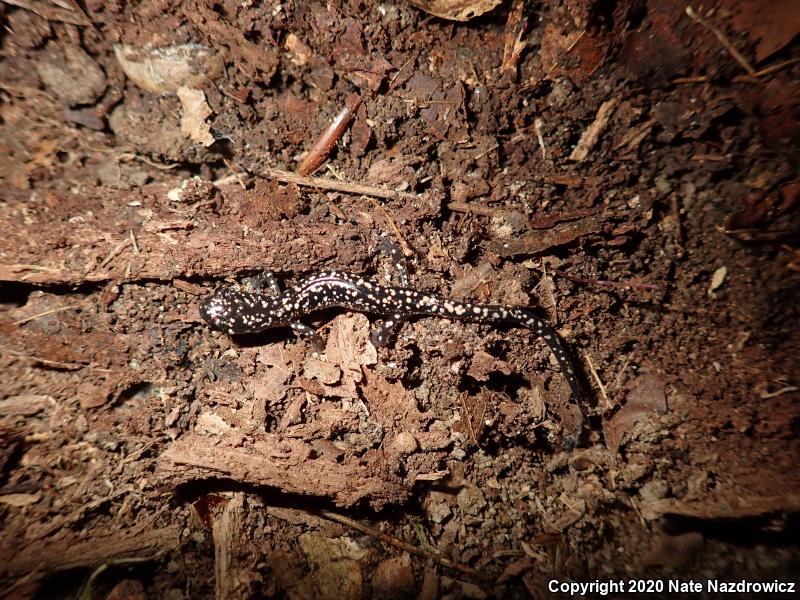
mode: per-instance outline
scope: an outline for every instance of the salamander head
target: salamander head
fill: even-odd
[[[284,312],[283,307],[272,298],[259,293],[243,292],[233,288],[222,288],[213,295],[202,302],[199,311],[201,316],[211,327],[232,335],[254,333],[258,333],[270,328],[288,324],[281,320]]]

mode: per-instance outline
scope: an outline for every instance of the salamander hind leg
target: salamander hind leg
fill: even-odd
[[[398,314],[388,315],[388,318],[372,331],[370,338],[371,343],[377,348],[384,346],[394,339],[400,327],[405,319],[402,315]]]
[[[565,342],[555,330],[530,309],[518,307],[508,309],[506,318],[526,327],[536,333],[542,340],[546,342],[559,364],[562,374],[569,384],[572,394],[572,399],[578,411],[578,421],[573,435],[565,435],[566,446],[570,449],[580,444],[584,432],[585,416],[583,403],[584,399],[584,390],[573,356]]]

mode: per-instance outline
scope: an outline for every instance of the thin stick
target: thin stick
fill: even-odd
[[[395,221],[386,209],[379,203],[370,197],[369,200],[384,216],[390,227],[394,232],[397,240],[400,245],[402,251],[405,258],[409,258],[413,256],[413,252],[401,232]]]
[[[768,399],[772,398],[788,393],[797,391],[800,389],[796,386],[786,386],[774,392],[766,392],[761,394],[760,398],[764,399]]]
[[[688,5],[685,10],[686,14],[692,19],[712,32],[717,38],[723,46],[746,71],[752,76],[756,76],[757,72],[750,63],[733,45],[727,38],[723,32],[696,13],[691,5]]]
[[[460,572],[484,581],[490,580],[487,576],[465,565],[450,560],[408,543],[404,541],[367,526],[361,524],[342,515],[325,510],[320,510],[318,514],[323,517],[374,537],[386,543],[423,558],[432,560],[443,566]]]
[[[264,168],[257,173],[264,177],[287,183],[294,183],[301,186],[310,187],[316,187],[320,189],[387,199],[401,199],[415,202],[420,197],[415,194],[394,191],[383,188],[326,178],[299,175],[299,174],[278,169]]]
[[[758,77],[776,72],[790,65],[795,63],[800,62],[800,57],[796,58],[793,58],[764,68],[755,73],[755,76]]]
[[[123,249],[132,244],[132,239],[129,237],[127,237],[111,251],[103,261],[98,265],[97,269],[102,269],[116,257]]]
[[[595,380],[601,392],[602,397],[608,409],[612,408],[608,395],[606,387],[600,378],[595,366],[592,361],[590,356],[586,353],[585,358],[587,363],[591,374]]]
[[[24,318],[18,320],[13,322],[13,325],[20,325],[28,322],[48,315],[67,310],[78,308],[78,305],[69,305],[49,310]]]
[[[134,235],[132,228],[129,232],[131,242],[133,250],[135,254],[139,254],[140,252],[135,235]]]
[[[558,313],[558,306],[557,301],[552,289],[552,280],[548,278],[545,261],[542,263],[543,275],[540,283],[544,285],[544,290],[548,297],[553,308],[553,318],[554,322],[559,322]]]

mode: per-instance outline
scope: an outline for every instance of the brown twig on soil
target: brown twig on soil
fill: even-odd
[[[18,320],[13,322],[13,325],[20,325],[28,322],[48,315],[67,310],[79,308],[79,305],[69,305],[49,310],[27,317]]]
[[[570,155],[569,160],[580,162],[584,161],[597,143],[605,130],[609,120],[619,100],[618,98],[612,98],[602,103],[598,110],[595,119],[584,131],[574,149]]]
[[[247,190],[246,189],[246,184],[243,177],[241,173],[235,169],[233,164],[229,161],[227,159],[223,158],[224,163],[240,186],[243,191]]]
[[[764,67],[753,74],[741,75],[734,77],[734,81],[738,81],[747,80],[753,77],[758,78],[774,73],[794,64],[800,62],[800,58],[792,58],[775,64]],[[693,76],[691,77],[680,77],[672,79],[670,83],[677,84],[682,84],[705,83],[711,79],[707,76]]]
[[[542,133],[543,120],[537,116],[534,121],[534,127],[540,147],[542,155],[542,159],[546,160],[547,156],[546,147],[544,139]]]
[[[676,244],[678,248],[680,256],[683,256],[685,252],[683,245],[685,240],[684,231],[681,219],[681,213],[677,194],[673,193],[670,198],[671,202],[671,208],[674,224],[674,233]]]
[[[347,101],[344,106],[320,135],[307,154],[297,170],[300,175],[309,175],[315,171],[325,160],[333,147],[343,134],[346,128],[353,119],[358,109],[362,102],[362,97],[357,97],[355,100]]]
[[[131,242],[132,247],[135,254],[140,254],[140,249],[139,249],[137,241],[132,229],[130,230],[129,231],[129,235]]]
[[[72,370],[76,370],[84,368],[86,365],[79,363],[69,363],[51,360],[35,356],[36,355],[30,355],[8,348],[1,348],[9,354],[18,358],[27,359],[37,363],[57,369]]]
[[[478,448],[480,447],[472,421],[472,415],[466,403],[465,394],[461,394],[459,397],[465,414],[465,419],[471,436],[473,441]]]
[[[612,407],[611,403],[610,403],[606,387],[600,378],[595,366],[592,361],[590,356],[586,353],[585,358],[589,368],[590,373],[599,387],[602,397],[605,402],[607,409],[611,409]]]
[[[326,178],[300,175],[295,173],[278,169],[264,168],[257,173],[261,176],[267,178],[271,178],[284,183],[293,183],[306,187],[315,187],[320,189],[387,199],[401,199],[411,201],[419,200],[417,195],[405,192],[399,192],[373,186]]]
[[[546,263],[543,262],[542,266],[543,270],[543,275],[540,283],[544,285],[544,289],[553,308],[553,318],[555,322],[559,322],[558,315],[558,306],[556,298],[552,288],[552,280],[548,277],[546,269]]]
[[[90,533],[89,538],[84,534],[67,534],[58,539],[37,539],[16,549],[12,556],[4,566],[6,573],[15,576],[37,572],[41,574],[58,572],[71,569],[91,567],[112,561],[129,560],[155,560],[162,555],[179,547],[180,529],[174,525],[135,534],[132,530],[116,531],[106,534]]]
[[[129,237],[127,237],[114,248],[111,251],[106,257],[95,269],[102,269],[116,257],[123,249],[132,244],[132,239]]]
[[[425,559],[430,559],[444,567],[455,570],[480,580],[485,581],[490,580],[486,575],[465,565],[452,561],[406,542],[395,537],[359,523],[342,515],[326,510],[320,510],[318,514],[323,517],[371,536],[383,542]]]
[[[171,170],[179,167],[182,165],[178,162],[166,164],[157,163],[143,156],[134,153],[126,152],[116,156],[117,160],[138,160],[154,168],[161,170]]]
[[[413,252],[401,232],[394,219],[384,207],[371,197],[367,199],[381,212],[393,231],[405,258],[409,258],[413,256]]]
[[[800,58],[792,58],[763,68],[758,71],[754,74],[755,77],[759,77],[776,72],[786,67],[796,63],[800,62]]]
[[[786,386],[774,392],[765,392],[759,395],[761,399],[768,399],[772,398],[777,397],[786,393],[794,392],[800,390],[800,387],[796,386]]]
[[[719,29],[705,20],[705,19],[695,12],[692,6],[688,5],[685,10],[686,14],[693,20],[707,29],[712,32],[723,46],[744,69],[752,76],[756,76],[757,72],[750,63],[735,47],[727,38],[723,32]]]

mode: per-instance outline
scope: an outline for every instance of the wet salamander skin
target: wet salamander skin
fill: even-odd
[[[531,329],[547,343],[555,356],[580,408],[581,390],[577,373],[566,345],[557,333],[530,309],[523,307],[476,304],[446,299],[405,287],[383,286],[354,274],[332,270],[309,275],[281,294],[274,283],[271,290],[250,292],[228,287],[221,289],[202,303],[200,310],[201,315],[210,326],[232,335],[258,333],[274,327],[290,326],[300,334],[314,331],[299,322],[300,318],[315,311],[335,307],[384,316],[385,320],[372,336],[373,344],[380,345],[386,343],[394,330],[406,319],[416,316],[433,316],[491,324],[510,322]]]

